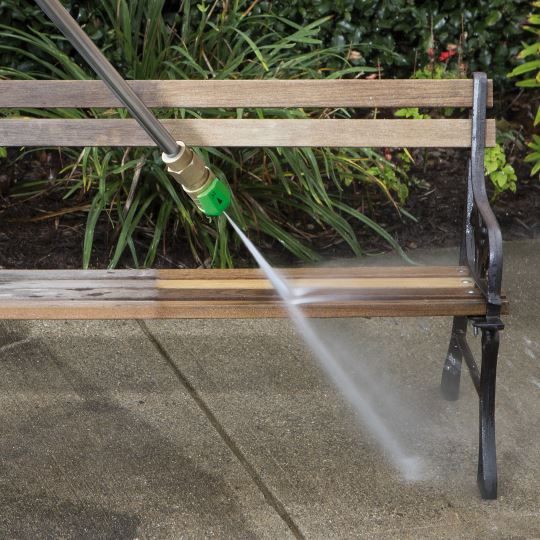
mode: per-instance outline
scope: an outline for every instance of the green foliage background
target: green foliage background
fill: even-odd
[[[295,79],[337,78],[376,72],[376,67],[352,66],[335,47],[325,47],[318,37],[324,18],[302,26],[270,13],[250,13],[247,0],[215,9],[206,5],[183,4],[181,17],[167,15],[163,0],[103,0],[91,13],[71,7],[76,16],[86,18],[85,29],[99,44],[105,53],[128,79],[253,79],[272,78]],[[398,206],[406,199],[408,179],[403,168],[370,149],[290,148],[210,148],[199,151],[215,175],[230,182],[235,197],[230,211],[237,223],[252,234],[263,233],[267,239],[289,251],[295,258],[311,261],[319,259],[318,247],[345,243],[356,256],[364,252],[354,226],[372,230],[405,257],[395,239],[366,214],[363,203],[374,189]],[[110,243],[110,265],[152,266],[159,251],[165,249],[167,232],[183,239],[196,263],[221,267],[232,266],[237,236],[229,237],[224,216],[212,220],[201,214],[170,176],[166,174],[157,149],[87,148],[83,150],[62,148],[63,160],[67,165],[56,179],[18,180],[9,196],[23,202],[46,193],[59,195],[67,203],[62,212],[80,212],[83,200],[87,214],[82,266],[91,266],[96,227],[104,223],[112,231]],[[44,21],[42,30],[0,24],[0,52],[13,60],[11,65],[0,66],[0,77],[23,79],[77,79],[94,78],[83,61],[78,62],[58,32]],[[211,118],[291,118],[350,117],[350,110],[259,109],[204,109],[160,109],[160,118],[206,117]],[[37,109],[3,110],[0,114],[7,117],[98,118],[126,117],[124,110]],[[34,10],[30,3],[20,19]],[[275,27],[276,19],[285,26],[278,31]]]
[[[364,61],[373,66],[379,59],[387,76],[409,77],[415,58],[420,66],[426,61],[425,52],[430,45],[432,24],[436,50],[445,50],[447,43],[458,43],[462,29],[466,34],[464,45],[464,58],[469,64],[470,71],[484,71],[501,83],[504,79],[511,60],[519,51],[523,33],[521,27],[530,10],[529,0],[430,0],[420,2],[416,0],[277,0],[258,3],[258,9],[263,10],[270,5],[279,13],[300,23],[323,16],[332,15],[332,20],[326,23],[324,40],[345,47],[350,43],[362,42],[375,45],[387,51],[373,50],[365,56]]]
[[[527,41],[517,57],[524,62],[507,75],[511,78],[515,77],[521,79],[516,84],[516,86],[527,89],[536,89],[540,88],[540,1],[534,1],[531,6],[532,10],[524,29],[527,33]],[[531,151],[526,157],[525,161],[531,164],[531,176],[539,175],[540,171],[540,138],[537,134],[533,134],[532,140],[528,145]],[[538,106],[534,120],[534,127],[537,128],[540,123],[540,108]]]
[[[272,11],[301,25],[308,24],[322,17],[331,17],[323,25],[322,39],[325,46],[337,45],[345,51],[350,43],[363,43],[362,57],[355,64],[375,65],[379,60],[387,77],[409,77],[415,62],[421,67],[426,60],[425,53],[430,44],[432,23],[436,49],[443,50],[448,43],[458,43],[463,28],[467,36],[464,45],[464,56],[471,71],[478,70],[485,71],[498,82],[507,84],[504,76],[512,68],[523,39],[522,25],[530,11],[530,0],[427,0],[420,2],[416,0],[264,0],[256,3],[252,9],[253,15]],[[51,26],[34,3],[17,0],[0,0],[0,20],[4,24],[25,29],[30,26],[38,31]],[[77,18],[98,45],[103,46],[108,44],[107,30],[95,26],[92,16],[96,9],[96,1],[72,2],[63,2],[71,12],[77,14]],[[166,0],[164,8],[164,18],[168,24],[185,24],[182,20],[183,5],[191,3],[190,25],[194,28],[201,22],[197,4],[204,6],[205,2],[188,2]],[[21,68],[18,58],[3,52],[0,56],[0,65]],[[273,24],[279,33],[286,27],[276,18]],[[70,51],[69,45],[64,44],[66,52]]]
[[[427,60],[426,50],[433,45],[436,53],[459,41],[463,30],[464,59],[470,70],[480,69],[499,79],[512,68],[512,60],[520,49],[521,26],[530,11],[528,0],[474,1],[474,8],[462,0],[416,2],[409,0],[237,0],[206,2],[159,0],[103,0],[99,1],[62,2],[127,79],[292,78],[350,77],[378,72],[377,64],[381,64],[385,77],[409,77],[415,67],[422,67]],[[345,242],[356,256],[363,252],[355,227],[359,225],[376,232],[386,243],[404,255],[392,236],[377,224],[371,211],[370,192],[376,189],[399,209],[406,202],[410,181],[407,176],[408,160],[388,162],[382,154],[366,149],[241,149],[237,150],[209,149],[202,153],[217,175],[230,180],[237,199],[231,211],[243,228],[254,233],[260,232],[299,259],[315,261],[320,257],[311,241],[323,239],[326,247]],[[83,252],[84,267],[92,264],[94,231],[99,222],[107,221],[112,232],[111,265],[152,266],[167,230],[181,231],[196,262],[218,266],[232,266],[236,239],[229,236],[223,219],[210,221],[199,213],[164,172],[157,151],[148,149],[63,149],[68,164],[56,182],[42,180],[18,184],[11,196],[23,201],[46,191],[61,193],[68,211],[87,201],[87,224]],[[8,78],[93,78],[85,64],[31,0],[0,0],[0,76]],[[237,116],[289,118],[327,117],[329,111],[281,110],[194,111],[181,109],[161,111],[159,116],[168,118],[208,116],[214,118]],[[124,116],[123,111],[31,110],[1,112],[4,116],[23,115],[67,118]],[[331,116],[347,118],[352,112],[338,109]],[[141,253],[139,234],[144,234],[146,247]],[[402,207],[402,216],[411,217]]]

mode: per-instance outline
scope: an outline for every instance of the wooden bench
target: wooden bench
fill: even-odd
[[[486,109],[493,104],[492,84],[484,74],[477,73],[472,80],[431,81],[417,80],[363,81],[359,80],[249,81],[134,81],[130,83],[146,104],[152,107],[216,108],[255,107],[465,107],[471,109],[471,119],[417,120],[334,120],[326,119],[280,120],[192,119],[163,121],[175,137],[193,146],[218,146],[453,147],[471,148],[468,181],[464,183],[464,223],[459,264],[453,267],[409,267],[332,269],[331,279],[325,269],[292,269],[285,272],[297,284],[312,290],[339,292],[338,298],[324,303],[305,303],[305,312],[314,317],[454,316],[449,351],[443,368],[442,389],[446,399],[457,399],[462,360],[466,363],[480,399],[480,441],[478,480],[484,498],[495,498],[497,490],[494,420],[495,379],[502,311],[507,307],[501,292],[502,252],[501,233],[487,199],[483,167],[484,147],[495,145],[495,123],[486,119]],[[259,270],[97,270],[21,271],[1,270],[0,275],[0,319],[90,319],[236,317],[283,317],[288,313]],[[153,146],[153,142],[133,120],[0,118],[0,146]],[[100,81],[0,81],[0,108],[47,108],[64,107],[97,108],[121,107],[118,101]],[[482,365],[478,369],[466,340],[468,321],[482,334]]]

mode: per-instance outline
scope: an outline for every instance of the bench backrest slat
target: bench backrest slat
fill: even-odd
[[[185,120],[162,120],[165,126],[173,136],[184,141],[187,145],[199,147],[371,147],[471,147],[471,121],[466,119],[420,120],[335,120],[313,119],[302,120],[226,119],[189,119]],[[0,145],[7,146],[156,146],[144,130],[132,119],[94,120],[5,119],[0,121]],[[495,120],[487,120],[487,146],[495,146]]]
[[[219,80],[133,81],[129,83],[148,106],[163,108],[344,107],[460,107],[471,108],[473,101],[473,79],[455,80]],[[472,121],[463,119],[389,120],[308,119],[191,119],[162,120],[173,136],[191,146],[210,147],[324,147],[471,147]],[[20,118],[0,118],[0,146],[154,146],[153,142],[133,119],[44,119]],[[116,108],[122,106],[102,81],[41,81],[0,81],[0,108]],[[495,122],[489,119],[486,128],[487,146],[495,145]],[[488,105],[493,103],[493,88],[490,80],[488,86]]]
[[[129,81],[135,91],[149,107],[213,108],[288,107],[355,107],[360,108],[383,107],[472,107],[473,83],[471,79],[456,80],[226,80],[163,80]],[[119,101],[101,81],[0,81],[0,108],[22,107],[47,108],[65,107],[84,108],[97,108],[120,107]],[[488,80],[488,107],[493,106],[493,82]]]

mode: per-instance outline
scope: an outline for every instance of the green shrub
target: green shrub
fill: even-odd
[[[422,65],[424,53],[432,46],[432,27],[436,50],[441,51],[450,43],[458,43],[463,30],[466,35],[464,42],[464,57],[469,64],[470,71],[483,70],[502,83],[510,66],[509,61],[519,50],[521,37],[520,24],[528,14],[528,0],[436,0],[417,1],[411,0],[276,0],[260,2],[255,9],[262,13],[271,6],[277,12],[302,25],[318,17],[332,16],[324,25],[324,40],[340,47],[345,53],[350,44],[359,43],[374,44],[378,49],[367,50],[356,62],[360,64],[375,65],[379,60],[386,76],[408,77],[415,63]]]
[[[269,14],[244,16],[247,2],[224,11],[200,4],[195,7],[185,1],[180,24],[171,29],[163,17],[163,0],[104,0],[92,15],[96,29],[108,27],[106,52],[128,77],[174,79],[332,78],[376,70],[368,67],[353,67],[333,48],[322,48],[318,35],[325,18],[303,26]],[[245,149],[207,149],[200,152],[218,176],[228,180],[236,197],[231,210],[233,217],[244,228],[259,231],[278,242],[300,260],[317,260],[318,254],[307,241],[312,235],[300,232],[309,225],[312,230],[322,232],[328,244],[345,242],[356,256],[363,252],[352,225],[357,222],[375,231],[396,250],[402,251],[391,236],[357,208],[368,187],[373,185],[391,198],[395,195],[403,202],[405,173],[372,150],[326,149],[249,148]],[[43,188],[61,191],[66,200],[76,199],[79,210],[81,197],[91,197],[84,246],[84,266],[90,265],[95,228],[98,222],[107,219],[113,231],[112,268],[118,264],[125,253],[129,253],[135,266],[152,266],[166,230],[179,231],[186,239],[197,262],[223,267],[232,265],[231,249],[236,240],[236,236],[229,237],[225,219],[210,220],[200,213],[166,173],[157,150],[88,148],[81,150],[66,150],[72,161],[56,183],[42,181]],[[0,52],[7,52],[14,42],[20,43],[17,55],[34,63],[33,72],[18,72],[13,66],[0,71],[0,76],[55,78],[85,78],[89,76],[84,68],[65,54],[59,45],[64,40],[56,35],[3,26],[0,32]],[[252,117],[303,118],[327,115],[329,111],[286,110],[177,110],[160,110],[160,117]],[[125,111],[25,110],[18,114],[52,117],[79,118],[86,116],[125,117]],[[24,197],[40,189],[34,180],[31,185],[19,184],[15,196]],[[150,248],[143,252],[135,240],[141,231],[151,235]],[[333,116],[348,117],[349,111],[339,109]]]
[[[526,88],[540,88],[540,1],[532,2],[533,13],[531,13],[524,28],[526,32],[533,34],[534,38],[532,42],[525,45],[518,55],[518,58],[525,61],[515,68],[512,72],[507,75],[511,78],[517,77],[524,78],[515,84],[519,87]],[[527,156],[525,161],[532,164],[531,172],[531,176],[536,175],[540,173],[540,137],[534,135],[532,140],[528,145],[532,151]],[[540,106],[537,110],[533,124],[536,128],[540,123]]]
[[[493,200],[505,191],[510,191],[515,193],[517,186],[517,177],[514,169],[511,164],[507,163],[506,153],[501,145],[499,143],[494,147],[485,149],[485,173],[491,181],[494,188]]]
[[[493,200],[505,191],[515,192],[517,187],[517,177],[514,169],[511,164],[507,162],[506,154],[502,144],[497,144],[494,148],[486,148],[484,164],[485,174],[492,183],[494,189]],[[444,53],[443,61],[437,61],[433,55],[431,63],[415,73],[414,78],[424,79],[428,78],[439,79],[454,79],[460,77],[459,68],[450,64],[451,57],[458,57],[460,53],[457,49]],[[419,108],[399,108],[393,115],[399,118],[405,118],[419,120],[432,118],[431,114],[421,113]],[[437,111],[444,116],[452,116],[455,108],[444,108]],[[427,148],[424,152],[424,164],[427,165]],[[409,156],[402,154],[401,158],[408,162]]]
[[[465,0],[428,0],[421,2],[406,0],[264,0],[253,3],[251,14],[263,15],[274,12],[301,25],[309,24],[318,19],[328,17],[322,24],[319,36],[325,47],[336,45],[343,54],[348,54],[351,44],[365,43],[350,57],[353,65],[376,65],[379,61],[386,77],[408,77],[417,63],[421,66],[425,63],[424,53],[431,46],[432,26],[436,50],[444,50],[447,44],[459,42],[462,30],[467,34],[464,43],[464,57],[469,64],[470,71],[482,69],[502,83],[511,65],[508,60],[514,57],[520,49],[521,32],[520,25],[529,13],[529,0],[478,0],[472,2]],[[0,20],[4,24],[23,30],[29,27],[42,31],[52,29],[51,25],[31,0],[0,0]],[[74,13],[89,35],[103,48],[109,45],[109,29],[100,24],[100,3],[89,0],[71,1],[64,0],[64,4]],[[213,3],[171,0],[164,2],[163,16],[169,25],[175,25],[185,33],[188,27],[195,32],[203,16],[197,5],[210,10]],[[16,53],[0,54],[0,65],[19,69],[23,68]],[[286,32],[288,24],[277,16],[266,22],[278,33]],[[58,46],[73,56],[71,47],[65,41]],[[26,59],[23,67],[33,69],[32,62]],[[245,11],[253,2],[242,3]],[[189,9],[189,17],[184,17],[186,5]],[[179,3],[185,8],[179,12]],[[221,2],[226,7],[230,2]]]
[[[532,151],[526,156],[525,161],[531,164],[531,176],[540,175],[540,136],[533,134],[532,137],[532,141],[527,145]]]
[[[44,14],[35,2],[31,0],[0,0],[0,23],[15,30],[26,31],[30,28],[39,32],[56,34],[57,32],[53,24]],[[0,65],[5,72],[12,71],[40,75],[40,64],[30,55],[20,56],[19,51],[25,47],[25,42],[19,39],[15,35],[3,44],[4,46],[0,52]],[[94,2],[72,2],[63,0],[63,5],[72,13],[79,23],[84,26],[85,30],[99,46],[104,46],[106,41],[106,32],[94,16],[97,10]],[[71,45],[65,40],[57,40],[55,44],[58,49],[71,57],[75,54]],[[40,48],[30,46],[28,52],[33,54],[42,59],[46,57]]]

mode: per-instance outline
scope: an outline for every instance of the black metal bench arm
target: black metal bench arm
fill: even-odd
[[[487,301],[487,319],[495,323],[500,315],[502,302],[501,295],[503,256],[502,236],[500,228],[489,202],[485,183],[484,164],[486,133],[487,83],[487,77],[485,73],[473,73],[473,79],[474,89],[472,115],[472,134],[471,157],[469,165],[469,173],[467,207],[465,226],[465,253],[461,253],[477,284],[484,294]]]
[[[445,397],[451,401],[458,398],[462,359],[465,361],[479,397],[480,428],[479,433],[479,451],[477,479],[482,496],[487,499],[494,499],[497,495],[497,471],[495,433],[495,389],[500,330],[505,328],[500,318],[502,304],[501,293],[503,251],[501,230],[489,202],[485,185],[484,162],[486,134],[487,79],[485,73],[473,73],[472,140],[468,174],[467,204],[465,215],[465,224],[460,253],[460,263],[468,266],[477,285],[487,299],[486,315],[481,317],[455,317],[448,351],[443,370],[441,388]],[[482,361],[480,370],[466,341],[467,325],[471,318],[475,332],[482,331]]]

